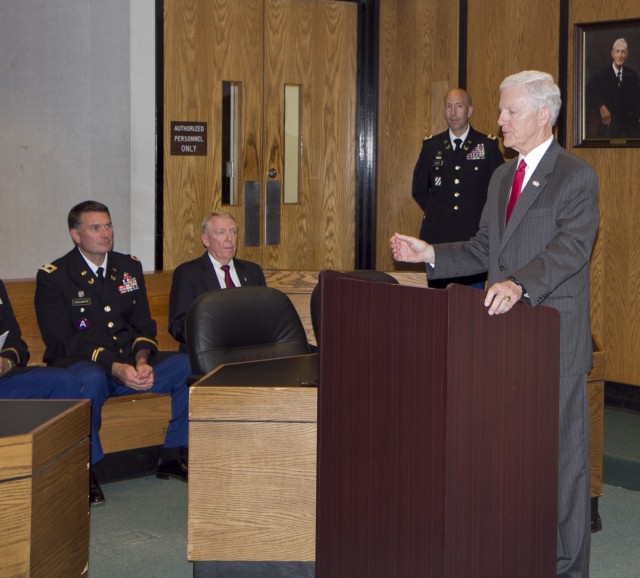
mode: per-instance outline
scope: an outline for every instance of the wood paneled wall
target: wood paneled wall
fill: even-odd
[[[376,269],[381,270],[392,270],[394,266],[390,253],[388,239],[395,231],[418,234],[422,215],[418,206],[411,197],[412,174],[424,137],[444,130],[446,126],[443,116],[443,99],[449,87],[458,83],[458,2],[441,2],[437,0],[382,0],[380,4],[379,97],[377,241],[376,246]]]
[[[568,124],[568,149],[594,166],[600,180],[601,223],[599,237],[592,263],[592,325],[594,333],[601,337],[606,356],[605,379],[640,386],[640,267],[640,248],[636,235],[640,228],[640,198],[638,191],[640,184],[640,148],[576,148],[572,147],[573,121],[573,103],[575,96],[573,57],[574,43],[573,34],[574,24],[640,18],[640,3],[617,0],[605,3],[594,0],[570,1],[569,25]],[[630,46],[629,66],[640,70],[640,46]]]
[[[458,83],[458,2],[442,3],[435,0],[381,0],[380,49],[380,100],[379,111],[377,269],[392,270],[393,265],[388,248],[388,238],[395,230],[417,235],[422,214],[411,197],[412,174],[423,136],[445,129],[441,112],[441,98],[448,87]],[[640,245],[635,238],[640,227],[640,196],[636,192],[640,183],[640,148],[576,148],[572,147],[574,87],[573,26],[578,23],[640,18],[640,3],[617,0],[604,4],[598,0],[571,0],[569,4],[568,45],[568,90],[565,99],[567,149],[591,163],[600,177],[601,228],[592,260],[592,326],[606,353],[605,379],[640,386],[640,264]],[[534,68],[549,71],[557,78],[559,70],[561,0],[535,3],[525,0],[468,0],[467,87],[474,100],[473,125],[479,130],[496,133],[500,82],[505,76],[521,70]],[[631,54],[640,53],[640,47],[631,46]]]
[[[503,1],[487,0],[469,0],[468,7],[467,71],[467,87],[474,100],[474,113],[471,121],[478,130],[498,134],[498,123],[499,85],[506,76],[523,70],[532,69],[548,71],[557,79],[559,42],[559,0],[550,0],[543,2],[532,2],[524,0]]]

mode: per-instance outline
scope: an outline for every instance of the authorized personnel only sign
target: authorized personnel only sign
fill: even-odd
[[[176,121],[171,121],[171,155],[202,156],[207,156],[207,122]]]

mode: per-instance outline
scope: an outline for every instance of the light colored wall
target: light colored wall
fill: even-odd
[[[116,229],[116,248],[121,251],[138,253],[147,269],[153,268],[153,229],[155,141],[154,32],[154,0],[47,0],[1,0],[0,5],[0,212],[0,278],[32,278],[40,265],[60,256],[72,247],[65,222],[67,213],[75,203],[90,198],[104,201],[110,208]],[[130,202],[132,191],[136,202]]]

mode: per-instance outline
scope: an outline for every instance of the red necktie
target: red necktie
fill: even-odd
[[[519,164],[515,173],[512,187],[507,209],[506,218],[506,223],[508,223],[514,207],[520,195],[525,173],[526,164],[523,158]]]
[[[230,266],[228,265],[222,265],[221,268],[224,272],[225,276],[225,284],[226,288],[234,288],[235,286],[231,277],[230,272]]]

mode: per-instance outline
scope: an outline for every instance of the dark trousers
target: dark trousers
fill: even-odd
[[[169,394],[171,398],[171,418],[167,428],[164,445],[165,448],[180,448],[188,446],[188,404],[189,392],[185,379],[192,373],[187,355],[173,352],[157,352],[150,362],[154,371],[154,385],[148,392]],[[77,376],[82,383],[81,397],[91,401],[91,439],[90,460],[92,465],[103,459],[104,455],[99,437],[102,407],[107,399],[112,396],[132,395],[141,392],[118,383],[100,364],[87,361],[71,364],[66,370]]]
[[[5,399],[83,399],[81,381],[72,373],[62,368],[36,367],[20,367],[12,370],[0,379],[0,398]]]

